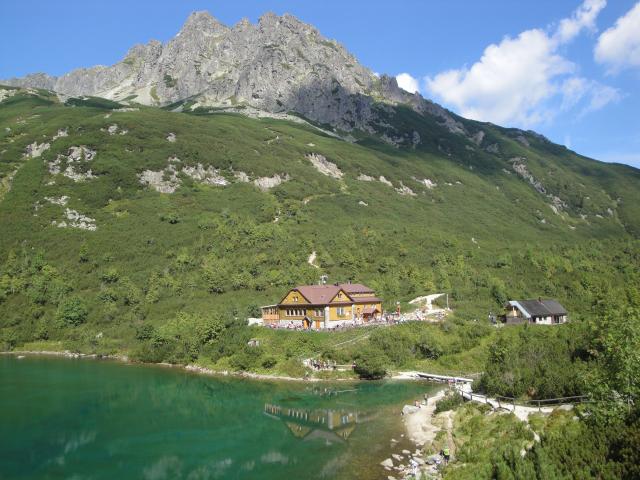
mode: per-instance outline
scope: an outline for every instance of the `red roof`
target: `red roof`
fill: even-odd
[[[373,314],[377,312],[379,313],[379,310],[375,307],[368,307],[363,310],[363,314],[367,314],[369,315]]]
[[[330,303],[333,298],[337,295],[340,290],[344,291],[347,295],[346,301],[336,301],[332,304],[351,303],[354,301],[358,303],[375,302],[381,302],[381,300],[374,296],[353,298],[349,297],[349,294],[360,293],[369,293],[374,294],[373,290],[366,286],[361,284],[340,284],[336,285],[305,285],[296,287],[292,290],[298,291],[311,305],[325,305]]]
[[[309,303],[319,305],[328,304],[337,294],[340,289],[336,286],[332,285],[307,285],[303,286],[299,286],[295,288]]]
[[[382,301],[380,298],[373,296],[369,297],[356,297],[353,299],[355,304],[356,303],[381,303]]]
[[[361,284],[353,283],[347,283],[337,285],[342,288],[345,292],[349,294],[354,293],[373,293],[375,291],[365,285]]]

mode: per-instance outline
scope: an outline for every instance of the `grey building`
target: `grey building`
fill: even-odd
[[[557,300],[547,300],[539,299],[537,300],[510,300],[505,305],[505,312],[502,318],[503,322],[507,324],[517,324],[521,323],[544,324],[549,325],[567,323],[567,311]]]

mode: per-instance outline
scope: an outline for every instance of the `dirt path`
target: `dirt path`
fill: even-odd
[[[504,409],[512,412],[521,420],[527,422],[529,415],[538,413],[551,414],[556,408],[565,409],[573,409],[573,404],[560,404],[552,406],[538,407],[532,407],[519,405],[506,402],[501,402],[494,398],[489,397],[480,394],[472,393],[470,384],[455,387],[465,400],[473,401],[489,405],[494,409]]]
[[[433,424],[433,420],[437,401],[444,397],[445,391],[444,389],[428,399],[426,404],[411,413],[412,407],[408,409],[403,418],[408,438],[415,444],[420,447],[424,446],[428,442],[432,442],[440,428]]]
[[[309,256],[307,262],[310,265],[316,268],[320,268],[319,267],[315,262],[317,257],[317,255],[316,251],[313,251]]]

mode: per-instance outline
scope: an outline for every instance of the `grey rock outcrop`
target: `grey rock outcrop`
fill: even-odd
[[[92,95],[120,101],[127,99],[143,104],[164,106],[174,104],[176,109],[219,107],[233,109],[248,107],[276,114],[292,112],[319,123],[328,124],[343,131],[359,130],[379,134],[392,143],[414,145],[421,140],[418,132],[399,132],[386,121],[401,104],[421,114],[434,116],[439,123],[451,132],[465,134],[465,128],[447,110],[417,94],[411,94],[399,88],[395,78],[377,75],[358,63],[357,59],[336,41],[325,38],[313,27],[288,14],[279,16],[269,13],[262,16],[256,25],[244,19],[232,27],[225,26],[205,11],[191,14],[178,34],[165,44],[155,41],[132,47],[122,61],[112,66],[98,66],[76,70],[59,77],[53,77],[40,73],[2,82],[10,85],[49,89],[70,96]]]
[[[261,190],[263,191],[267,191],[272,188],[274,188],[285,182],[290,180],[289,174],[280,175],[276,174],[271,177],[260,177],[254,180],[253,184]]]
[[[342,178],[344,174],[338,167],[335,163],[329,161],[322,155],[314,153],[306,154],[306,157],[318,171],[324,175],[332,177],[338,179]]]

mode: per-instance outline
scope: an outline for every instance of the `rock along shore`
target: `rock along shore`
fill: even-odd
[[[67,351],[44,351],[6,351],[0,352],[0,355],[10,355],[18,357],[31,356],[53,356],[74,359],[85,359],[112,360],[127,363],[154,366],[158,366],[182,369],[188,372],[212,376],[226,376],[257,380],[286,381],[315,382],[355,382],[360,381],[357,379],[326,379],[311,377],[295,377],[280,375],[259,374],[250,372],[230,372],[226,370],[218,371],[197,365],[193,364],[186,365],[165,363],[167,362],[155,363],[135,362],[130,360],[128,356],[116,354],[115,355],[87,354]]]
[[[405,405],[402,411],[403,422],[408,440],[413,443],[415,450],[411,451],[406,448],[399,450],[400,446],[396,440],[392,439],[391,443],[398,451],[392,454],[380,464],[384,469],[388,479],[413,479],[417,473],[421,478],[432,479],[442,478],[436,460],[440,460],[438,455],[425,456],[425,448],[429,448],[441,428],[433,423],[435,413],[436,403],[445,396],[446,389],[444,387],[419,406]],[[399,379],[409,379],[409,377],[402,377]]]

